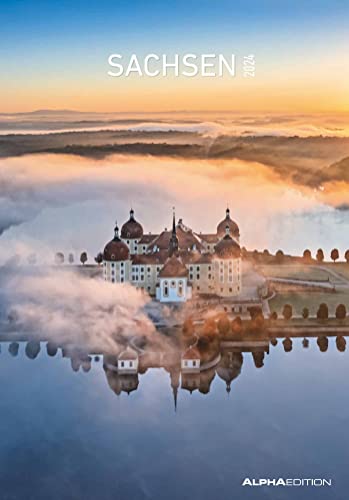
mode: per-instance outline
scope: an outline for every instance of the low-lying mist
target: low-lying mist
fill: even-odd
[[[283,249],[290,252],[302,252],[305,247],[333,245],[346,249],[345,233],[348,227],[347,194],[347,182],[325,182],[320,189],[299,185],[262,163],[242,160],[214,159],[187,159],[163,157],[115,155],[99,160],[59,155],[34,155],[1,160],[0,189],[0,262],[17,254],[25,256],[33,252],[38,255],[40,263],[52,263],[55,251],[74,252],[77,258],[82,250],[88,251],[90,259],[97,253],[112,236],[116,217],[120,226],[128,217],[131,204],[136,212],[136,217],[143,225],[145,231],[159,232],[171,224],[172,206],[176,206],[176,215],[197,232],[214,232],[217,224],[224,217],[225,207],[229,204],[232,216],[240,225],[243,247],[256,248]]]

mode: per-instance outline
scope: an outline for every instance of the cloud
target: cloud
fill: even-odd
[[[331,213],[332,207],[342,206],[347,200],[348,183],[342,181],[321,182],[329,177],[313,167],[314,159],[302,160],[301,145],[297,140],[293,146],[286,142],[277,149],[272,146],[273,138],[267,143],[244,144],[242,149],[247,152],[262,148],[276,166],[250,160],[234,158],[177,158],[142,155],[112,155],[99,160],[66,155],[33,155],[1,160],[1,227],[11,229],[1,236],[0,257],[1,261],[18,252],[24,259],[31,253],[37,253],[39,263],[51,264],[55,251],[74,252],[76,261],[81,251],[88,250],[90,261],[112,236],[115,219],[121,224],[127,219],[130,206],[136,208],[136,214],[146,231],[158,232],[169,226],[172,206],[177,206],[177,216],[184,218],[185,223],[199,231],[212,232],[223,216],[226,204],[230,205],[233,216],[243,227],[243,244],[251,248],[270,246],[275,234],[280,234],[281,218],[290,217],[304,213]],[[324,157],[328,154],[326,144],[317,146],[317,154]],[[293,237],[292,244],[307,237],[297,229],[297,238]],[[300,167],[292,169],[287,166],[287,153],[292,161]],[[285,233],[283,247],[288,249],[291,242]],[[211,145],[215,151],[224,149],[224,143]],[[287,152],[282,158],[280,149]],[[17,225],[23,222],[23,228]]]
[[[99,352],[115,352],[124,344],[122,339],[131,335],[146,335],[150,340],[159,341],[154,327],[145,311],[148,301],[142,293],[130,285],[113,284],[97,278],[92,280],[79,272],[63,268],[19,268],[7,266],[0,272],[2,313],[3,317],[10,311],[15,312],[17,333],[30,332],[30,338],[46,339],[60,345],[72,345]]]
[[[53,131],[60,132],[88,131],[93,132],[111,130],[116,131],[143,132],[164,132],[168,131],[194,133],[213,138],[220,135],[239,136],[251,136],[314,137],[318,136],[333,137],[349,137],[349,118],[347,114],[336,115],[312,114],[291,115],[279,114],[250,114],[215,112],[207,113],[180,112],[176,113],[140,113],[124,114],[110,113],[105,114],[97,113],[73,113],[68,111],[54,112],[44,111],[44,112],[13,115],[0,115],[0,134],[12,133],[21,134],[49,134]]]

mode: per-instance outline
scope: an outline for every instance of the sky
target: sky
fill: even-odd
[[[6,2],[2,0],[0,11],[0,53],[1,67],[0,90],[0,111],[5,113],[30,111],[38,109],[74,109],[84,111],[114,112],[189,111],[209,111],[216,110],[274,112],[349,112],[349,96],[347,90],[349,71],[347,61],[349,6],[348,1],[228,1],[194,0],[161,2],[133,1],[31,1],[27,0]],[[237,76],[220,78],[150,77],[111,78],[108,74],[108,55],[119,52],[127,59],[132,52],[141,57],[151,52],[159,54],[212,53],[237,54]],[[244,78],[241,71],[242,57],[254,53],[256,62],[256,77]]]

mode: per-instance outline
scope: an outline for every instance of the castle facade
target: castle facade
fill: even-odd
[[[129,283],[143,290],[160,302],[177,303],[185,302],[196,296],[233,298],[238,297],[241,292],[241,262],[240,233],[238,225],[231,219],[228,207],[225,218],[217,225],[216,232],[211,234],[197,233],[185,225],[180,218],[177,224],[173,213],[172,230],[165,230],[158,234],[144,234],[143,227],[136,219],[133,209],[131,208],[129,220],[123,224],[120,234],[117,223],[114,232],[114,238],[106,244],[103,254],[103,272],[105,280],[114,283]]]

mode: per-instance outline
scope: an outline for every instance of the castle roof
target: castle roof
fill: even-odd
[[[130,217],[128,221],[124,223],[121,229],[121,238],[126,239],[137,239],[142,237],[143,235],[143,228],[140,223],[135,220],[134,216],[134,212],[132,208],[130,211]]]
[[[120,240],[119,235],[119,230],[117,224],[116,224],[114,232],[114,238],[106,244],[103,253],[103,259],[107,261],[121,261],[128,260],[130,255],[129,250],[126,244]]]
[[[217,243],[219,240],[219,236],[218,238],[217,234],[203,234],[199,233],[201,234],[197,235],[199,238],[207,243]]]
[[[136,351],[127,346],[127,348],[119,354],[118,359],[119,360],[134,360],[138,359],[138,355]]]
[[[139,241],[139,244],[149,244],[154,240],[160,236],[157,234],[143,234],[143,235]]]
[[[231,234],[226,234],[217,244],[215,247],[215,251],[218,257],[222,259],[239,258],[241,253],[240,245],[229,235]]]
[[[190,346],[182,355],[182,359],[191,359],[195,360],[199,359],[200,361],[200,354],[198,350],[195,346]]]
[[[202,250],[203,246],[198,237],[191,229],[184,228],[182,224],[177,224],[176,229],[176,235],[178,239],[178,244],[179,250],[186,250],[195,248],[198,250]],[[170,240],[172,235],[172,231],[163,231],[156,239],[152,241],[149,250],[153,252],[156,248],[163,249],[169,249]]]
[[[236,222],[231,219],[230,216],[230,211],[228,207],[226,210],[226,216],[217,226],[217,234],[220,238],[224,236],[227,232],[227,227],[228,227],[230,235],[231,235],[235,238],[239,238],[240,234],[239,228]]]
[[[159,273],[159,278],[163,278],[188,277],[188,271],[181,259],[182,258],[173,255],[167,259],[164,266]]]

